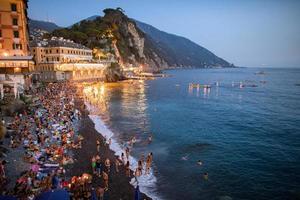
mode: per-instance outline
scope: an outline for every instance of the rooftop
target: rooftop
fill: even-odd
[[[83,45],[76,43],[71,40],[65,39],[61,37],[53,37],[50,39],[44,39],[40,41],[32,41],[30,44],[31,47],[65,47],[81,49],[90,50],[90,49]]]

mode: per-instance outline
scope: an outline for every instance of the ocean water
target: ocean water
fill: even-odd
[[[246,199],[265,200],[300,199],[300,84],[300,69],[270,69],[238,68],[236,69],[214,69],[172,70],[166,71],[171,77],[147,81],[136,81],[132,83],[98,84],[86,87],[89,95],[88,101],[94,108],[91,116],[96,123],[96,127],[102,133],[109,133],[108,137],[113,137],[113,149],[118,153],[134,135],[138,139],[132,150],[132,162],[138,160],[142,154],[146,155],[152,151],[154,155],[152,174],[141,178],[141,190],[155,199],[209,199]],[[189,89],[188,85],[192,82],[204,84],[211,84],[211,89]],[[148,144],[147,139],[150,134],[153,135],[153,142]],[[241,80],[246,86],[242,88],[238,87]],[[203,173],[208,173],[208,180],[203,178]],[[264,71],[264,74],[254,74],[258,71]],[[202,166],[197,164],[198,159],[202,161]],[[215,82],[219,82],[219,86],[215,86]]]

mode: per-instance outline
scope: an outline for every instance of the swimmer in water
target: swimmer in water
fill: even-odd
[[[129,160],[129,157],[130,151],[128,147],[125,149],[125,153],[127,161]]]
[[[148,140],[149,143],[153,142],[152,141],[152,135],[149,135]]]
[[[184,160],[188,160],[189,155],[185,155],[187,156],[184,156],[180,159]]]
[[[97,149],[98,154],[100,151],[100,141],[98,140],[96,141]]]
[[[137,141],[135,136],[134,136],[131,141],[132,144],[135,144],[136,142]]]
[[[146,175],[150,173],[151,161],[150,153],[147,157],[146,161],[146,165],[145,174]]]
[[[206,171],[203,175],[203,178],[206,180],[208,180],[208,173]]]
[[[125,161],[125,156],[123,152],[122,151],[121,156],[122,164],[125,165],[126,164]]]
[[[203,164],[201,160],[199,160],[198,159],[197,164],[201,166]]]

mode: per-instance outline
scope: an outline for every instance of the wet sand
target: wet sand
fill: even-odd
[[[97,140],[102,141],[103,139],[102,135],[95,130],[95,126],[91,119],[89,118],[88,113],[84,108],[84,102],[82,98],[78,97],[74,99],[76,108],[81,111],[82,117],[80,121],[79,132],[84,138],[82,142],[82,148],[80,149],[73,150],[74,154],[75,163],[67,167],[67,176],[78,176],[85,172],[92,174],[91,159],[93,156],[97,155],[96,142]],[[110,150],[108,146],[101,145],[100,152],[100,156],[103,165],[105,159],[109,158],[111,162],[111,170],[109,178],[109,189],[106,193],[107,199],[112,200],[133,200],[135,195],[135,188],[129,183],[131,179],[125,176],[125,167],[119,167],[119,173],[115,172],[115,167],[114,163],[115,159],[114,151]],[[94,188],[101,186],[102,188],[104,184],[101,178],[93,176],[92,184]],[[141,200],[148,199],[152,199],[141,193]]]

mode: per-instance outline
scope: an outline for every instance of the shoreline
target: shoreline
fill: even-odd
[[[96,140],[103,141],[104,137],[96,129],[95,124],[89,116],[89,112],[85,104],[84,99],[77,94],[75,98],[75,106],[82,114],[80,122],[79,127],[78,133],[83,136],[84,140],[82,142],[82,148],[74,150],[74,155],[75,163],[67,167],[67,176],[77,176],[85,172],[92,174],[91,161],[92,156],[97,155]],[[125,168],[120,166],[119,173],[116,172],[114,162],[112,162],[111,171],[109,178],[109,190],[106,192],[109,199],[134,199],[135,195],[135,190],[134,186],[129,183],[133,177],[133,175],[129,178],[125,176]],[[102,161],[107,158],[113,161],[116,159],[115,152],[106,145],[100,145],[100,156]],[[104,184],[102,178],[93,177],[92,186],[96,187]],[[141,192],[141,200],[150,200],[151,198]],[[130,174],[133,174],[132,169]]]

